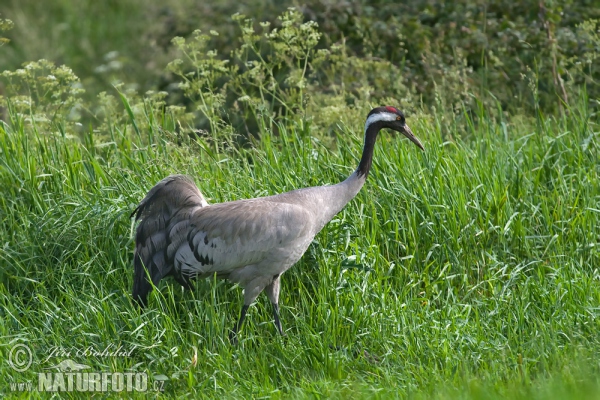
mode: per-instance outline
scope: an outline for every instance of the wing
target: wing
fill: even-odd
[[[136,220],[141,220],[136,230],[136,246],[134,258],[134,273],[133,296],[140,306],[145,306],[148,293],[151,289],[150,280],[156,285],[162,278],[172,272],[173,264],[167,257],[167,249],[170,243],[169,234],[176,225],[179,230],[189,230],[189,219],[192,214],[208,205],[202,194],[191,179],[182,175],[172,175],[162,180],[153,187],[132,214]]]
[[[263,198],[217,204],[197,210],[191,215],[188,228],[174,226],[169,235],[170,244],[167,250],[167,257],[174,260],[175,269],[185,277],[200,277],[215,273],[226,276],[241,267],[273,261],[276,255],[283,255],[297,247],[298,243],[311,240],[312,219],[308,211],[300,205],[269,201]]]

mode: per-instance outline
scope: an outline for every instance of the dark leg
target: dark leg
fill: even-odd
[[[238,321],[231,332],[230,333],[230,340],[233,345],[237,345],[238,341],[237,336],[239,330],[242,326],[246,315],[246,313],[249,307],[248,305],[244,305],[241,310],[240,317]]]
[[[273,303],[273,313],[275,324],[279,332],[282,336],[286,336],[285,332],[282,329],[282,328],[279,316],[279,306],[277,303]]]

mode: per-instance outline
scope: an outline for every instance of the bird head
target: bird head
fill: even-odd
[[[405,136],[422,150],[424,150],[422,143],[418,140],[406,123],[404,114],[396,108],[391,106],[375,107],[368,115],[365,127],[365,132],[367,132],[371,126],[377,126],[378,130],[384,128],[388,128],[401,133]]]

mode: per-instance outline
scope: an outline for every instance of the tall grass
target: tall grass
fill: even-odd
[[[0,130],[3,250],[0,256],[3,354],[16,342],[28,343],[34,349],[36,373],[44,367],[45,353],[54,346],[103,348],[115,342],[138,347],[131,358],[79,358],[99,370],[144,370],[169,377],[167,392],[239,396],[337,394],[359,391],[366,396],[385,393],[408,394],[446,385],[458,388],[477,378],[494,393],[528,393],[538,382],[556,377],[577,383],[586,372],[597,373],[600,292],[598,271],[599,193],[597,125],[591,121],[583,103],[567,119],[543,118],[533,128],[484,118],[456,136],[469,136],[468,140],[442,141],[442,127],[427,115],[418,115],[408,120],[426,144],[426,153],[416,152],[407,142],[383,134],[377,147],[373,172],[359,196],[319,234],[303,259],[284,277],[281,300],[286,338],[277,337],[265,298],[252,308],[238,348],[229,345],[226,334],[241,304],[241,291],[224,282],[200,281],[192,293],[183,293],[178,285],[165,282],[151,297],[149,309],[140,315],[131,304],[132,223],[128,215],[145,192],[162,177],[177,172],[192,175],[212,203],[271,194],[299,187],[339,182],[356,164],[360,149],[361,127],[339,130],[334,151],[292,125],[280,126],[279,135],[265,136],[246,148],[231,148],[215,154],[204,141],[181,138],[178,146],[156,121],[138,135],[129,133],[127,126],[113,126],[114,140],[100,143],[92,130],[84,132],[82,141],[58,134],[24,132],[22,123],[6,125]],[[3,382],[34,379],[33,371],[18,376],[4,363],[0,369]],[[197,365],[190,364],[197,351]]]
[[[149,307],[140,314],[131,303],[133,234],[134,225],[128,214],[155,183],[172,172],[191,175],[211,203],[278,193],[300,187],[340,182],[355,169],[360,155],[363,119],[369,110],[367,101],[342,110],[343,120],[326,136],[310,113],[276,115],[255,107],[258,135],[240,139],[222,117],[211,115],[212,134],[180,127],[181,110],[164,107],[159,96],[132,97],[124,93],[122,110],[104,94],[104,109],[90,126],[79,126],[65,113],[47,114],[53,107],[26,110],[20,97],[7,97],[7,122],[0,124],[0,351],[6,361],[13,345],[25,342],[33,351],[33,366],[22,374],[0,361],[0,392],[8,396],[29,395],[11,391],[10,382],[37,381],[37,374],[66,358],[105,372],[145,371],[153,380],[166,380],[165,395],[176,397],[279,397],[548,398],[599,396],[600,343],[600,206],[599,126],[584,94],[570,105],[564,116],[510,116],[482,106],[476,113],[414,112],[407,121],[426,147],[425,153],[385,131],[376,147],[372,174],[360,194],[316,237],[303,259],[282,278],[281,311],[286,337],[279,337],[272,323],[269,302],[262,296],[251,309],[236,348],[226,338],[242,303],[241,289],[214,278],[197,282],[195,291],[184,292],[179,285],[166,281],[150,296]],[[134,350],[130,357],[49,356],[52,349],[103,349],[114,343]],[[67,392],[60,396],[77,397],[78,393]]]

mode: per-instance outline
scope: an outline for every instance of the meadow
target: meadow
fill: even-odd
[[[6,398],[79,398],[83,393],[38,391],[40,375],[67,358],[98,372],[146,373],[151,394],[167,398],[304,398],[563,399],[600,398],[600,129],[597,101],[583,84],[553,111],[541,107],[534,69],[528,78],[530,110],[507,110],[490,92],[472,89],[459,98],[442,87],[430,104],[396,86],[394,66],[347,55],[341,46],[319,50],[320,28],[293,11],[281,15],[277,32],[237,15],[230,23],[239,27],[239,45],[227,63],[209,48],[215,32],[174,39],[174,57],[165,67],[180,83],[177,93],[140,92],[120,81],[93,98],[83,92],[85,80],[67,66],[40,60],[1,74],[4,84],[0,128],[0,393]],[[361,154],[364,120],[370,108],[385,103],[407,109],[407,122],[425,147],[424,153],[399,136],[383,131],[376,145],[373,168],[364,189],[314,240],[304,257],[282,277],[280,304],[285,338],[277,335],[267,298],[262,295],[250,309],[236,347],[227,340],[243,299],[240,287],[215,279],[197,281],[193,291],[185,291],[173,280],[164,280],[150,296],[149,307],[140,313],[131,301],[135,223],[129,216],[149,189],[168,174],[183,173],[193,178],[210,203],[270,195],[301,187],[338,183],[354,171]],[[32,364],[22,372],[15,369],[13,348],[20,343],[30,348]],[[148,392],[113,392],[110,387],[98,397],[147,397]],[[108,356],[94,353],[121,347],[127,354]]]

